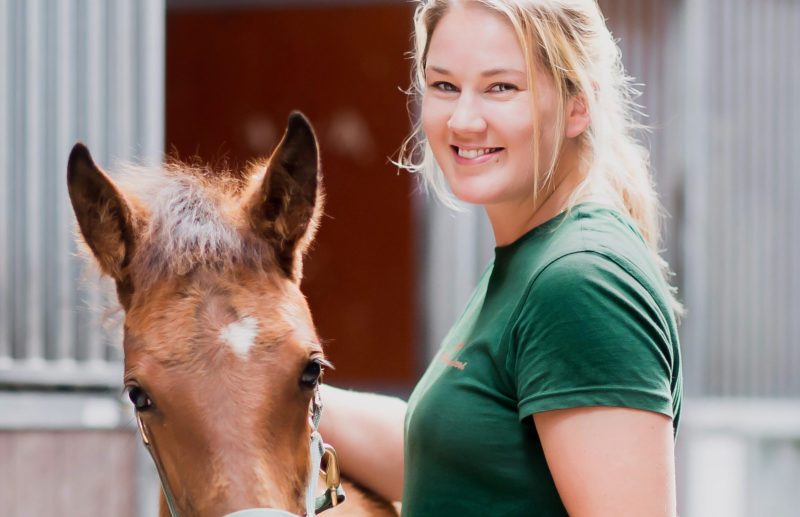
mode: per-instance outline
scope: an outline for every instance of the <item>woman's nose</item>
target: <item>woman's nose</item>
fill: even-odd
[[[474,98],[462,95],[457,102],[454,110],[447,123],[448,128],[455,133],[477,133],[486,130],[486,122]]]

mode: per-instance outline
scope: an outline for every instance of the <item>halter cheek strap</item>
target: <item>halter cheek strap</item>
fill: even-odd
[[[156,467],[160,480],[163,493],[169,510],[172,517],[178,517],[177,507],[163,467],[155,450],[154,445],[149,436],[147,428],[142,420],[139,412],[137,410],[136,415],[137,423],[141,438],[144,445],[151,457]]]
[[[345,494],[340,482],[340,475],[336,453],[332,446],[324,443],[320,434],[317,430],[321,416],[322,404],[319,387],[317,386],[311,405],[312,413],[312,428],[310,448],[310,462],[309,479],[307,485],[305,504],[306,508],[305,517],[313,517],[318,513],[336,506],[345,500]],[[137,411],[136,418],[141,438],[157,469],[168,508],[172,517],[179,517],[175,500],[169,485],[166,475],[146,426]],[[269,508],[254,508],[233,512],[224,517],[301,517],[284,510]],[[318,476],[321,474],[326,481],[326,489],[323,495],[316,496]],[[321,468],[324,459],[325,469]]]
[[[318,430],[323,407],[320,390],[318,385],[311,403],[312,407],[311,461],[311,465],[306,495],[306,516],[312,517],[316,514],[336,506],[345,500],[345,494],[341,484],[337,455],[335,450],[332,446],[325,444]],[[325,478],[326,490],[322,495],[316,497],[318,473]],[[325,469],[321,468],[324,461]]]

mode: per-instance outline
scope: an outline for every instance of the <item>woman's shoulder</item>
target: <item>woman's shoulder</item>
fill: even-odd
[[[552,241],[552,250],[555,254],[561,249],[566,254],[571,252],[590,251],[611,254],[628,254],[632,252],[647,251],[647,244],[633,221],[629,217],[610,205],[591,202],[577,205],[571,208],[562,214],[561,219],[550,227],[549,237]]]
[[[536,277],[546,272],[550,280],[561,280],[574,281],[584,276],[597,274],[630,277],[652,289],[661,289],[662,278],[659,264],[633,221],[612,206],[596,203],[584,203],[571,208],[544,238],[548,240],[545,255],[540,262]]]
[[[531,303],[555,306],[584,306],[587,299],[610,299],[623,305],[632,303],[644,304],[661,319],[670,320],[669,288],[662,275],[658,257],[653,254],[633,221],[626,215],[609,205],[591,202],[577,205],[533,230],[511,245],[497,249],[492,276],[505,281],[503,285],[519,295],[517,313],[528,310]],[[596,303],[589,306],[598,309],[604,304]]]
[[[647,327],[647,332],[668,349],[668,343],[677,342],[675,317],[670,308],[668,288],[660,272],[658,264],[632,221],[612,208],[601,205],[579,205],[569,212],[548,237],[546,256],[531,272],[524,296],[517,307],[513,320],[520,329],[527,325],[538,328],[546,321],[546,326],[555,326],[578,335],[590,335],[599,340],[598,333],[603,328],[619,338],[621,330]]]

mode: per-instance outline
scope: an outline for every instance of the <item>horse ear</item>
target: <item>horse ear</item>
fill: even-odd
[[[121,286],[130,283],[124,271],[130,260],[134,245],[134,223],[131,208],[112,180],[94,163],[88,149],[79,142],[73,147],[68,161],[67,180],[69,194],[82,236],[97,260],[102,271],[116,280],[122,304],[124,295],[119,291]]]
[[[309,122],[300,112],[293,112],[290,116],[285,134],[273,153],[261,184],[245,203],[245,211],[252,229],[260,236],[268,241],[275,252],[279,265],[289,278],[299,282],[302,276],[302,256],[314,236],[322,208],[322,193],[317,140]]]

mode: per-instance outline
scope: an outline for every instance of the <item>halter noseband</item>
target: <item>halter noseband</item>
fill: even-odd
[[[306,506],[305,517],[313,517],[318,513],[336,506],[345,500],[345,494],[341,484],[339,467],[335,449],[331,446],[324,443],[318,429],[319,421],[321,417],[322,403],[318,385],[312,400],[312,430],[310,444],[311,467],[306,492]],[[146,426],[137,411],[136,418],[141,438],[155,465],[158,472],[163,493],[169,510],[172,517],[179,517],[176,504],[163,467],[159,459],[154,443],[150,437]],[[285,510],[270,508],[253,508],[238,511],[228,514],[224,517],[300,517]],[[325,493],[317,497],[316,492],[318,474],[322,475],[326,483]],[[325,469],[320,468],[325,459]]]

